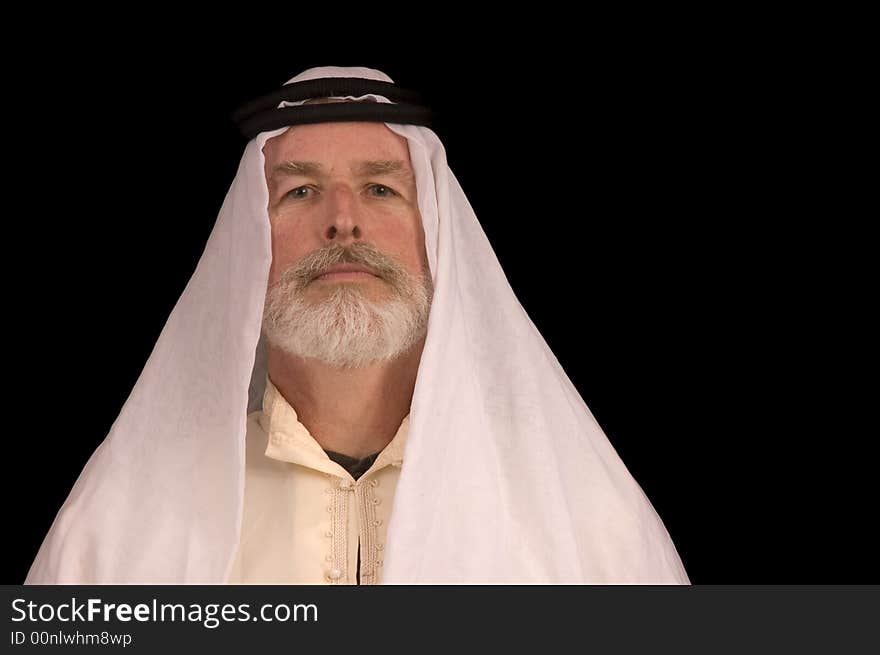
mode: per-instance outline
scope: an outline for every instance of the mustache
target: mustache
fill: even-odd
[[[392,258],[367,242],[357,242],[348,247],[332,244],[309,253],[295,265],[286,269],[278,283],[294,284],[300,288],[307,285],[316,278],[326,272],[328,268],[338,264],[353,264],[367,267],[379,277],[397,287],[404,282],[407,276],[406,270]]]

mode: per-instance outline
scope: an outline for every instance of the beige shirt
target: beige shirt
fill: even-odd
[[[243,518],[240,543],[228,582],[232,584],[356,584],[358,549],[360,543],[360,584],[376,584],[380,582],[387,529],[395,488],[399,477],[410,416],[404,418],[393,440],[384,448],[368,471],[356,481],[342,466],[331,460],[304,425],[298,421],[296,412],[267,377],[262,409],[248,414],[246,440],[246,473]]]

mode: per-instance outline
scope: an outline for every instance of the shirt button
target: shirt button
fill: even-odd
[[[370,485],[373,487],[375,487],[379,485],[379,483],[378,479],[374,478],[373,477],[370,481]]]
[[[381,504],[379,503],[381,502],[379,498],[373,498],[371,502],[375,505]]]
[[[330,531],[326,531],[324,536],[329,538],[333,536],[333,533]]]
[[[384,547],[384,544],[379,543],[377,544],[376,545],[376,549],[382,551]]]
[[[328,577],[332,580],[337,580],[341,578],[342,574],[341,570],[334,568],[335,569],[331,569],[328,573]]]

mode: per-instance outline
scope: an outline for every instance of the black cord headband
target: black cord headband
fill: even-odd
[[[249,140],[261,132],[292,125],[347,121],[365,121],[432,126],[432,111],[425,106],[417,92],[399,87],[393,83],[361,78],[320,78],[299,82],[286,84],[279,90],[259,97],[241,106],[231,114],[232,121],[236,123],[241,133]],[[368,94],[382,95],[392,103],[376,102],[341,102],[277,108],[282,101],[296,101],[320,98],[346,96],[361,96]]]

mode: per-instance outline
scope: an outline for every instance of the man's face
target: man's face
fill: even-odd
[[[351,122],[296,126],[266,142],[264,148],[272,242],[272,257],[264,325],[269,340],[281,348],[297,355],[319,358],[333,365],[353,367],[398,355],[424,334],[432,292],[414,174],[411,166],[407,141],[380,123]],[[340,264],[354,264],[373,273],[326,273]]]
[[[370,244],[414,274],[421,274],[427,267],[423,227],[418,209],[416,185],[410,161],[407,140],[380,123],[357,123],[353,122],[294,126],[282,134],[267,141],[264,147],[266,175],[270,196],[268,209],[271,223],[273,259],[269,275],[269,286],[278,280],[283,270],[314,251],[336,244],[346,248],[356,243]],[[363,277],[357,283],[375,298],[388,291],[381,279]],[[326,294],[342,277],[328,283],[323,281],[310,284],[310,292],[315,295]],[[390,162],[400,168],[391,171],[369,170],[368,162]],[[319,168],[313,171],[296,164],[317,164]]]

